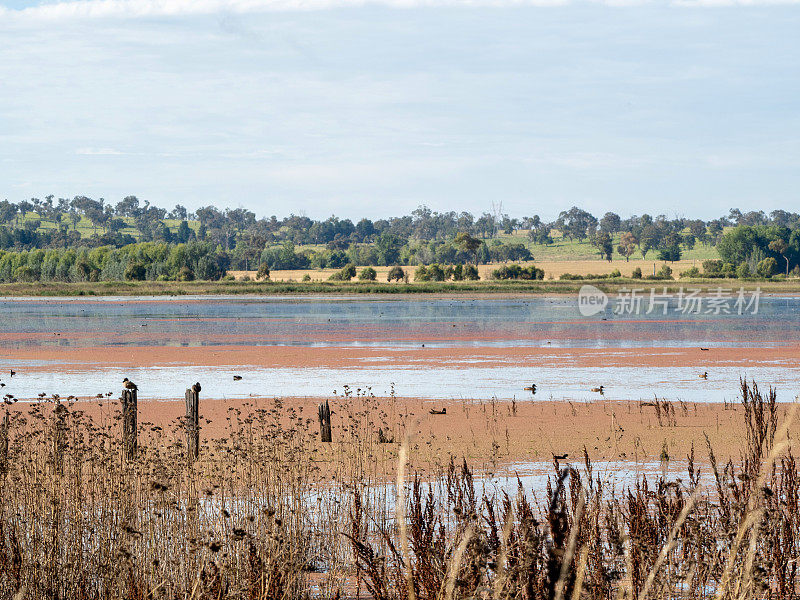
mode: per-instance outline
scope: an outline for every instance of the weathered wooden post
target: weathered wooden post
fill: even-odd
[[[8,471],[8,458],[9,436],[9,414],[7,409],[0,424],[0,476],[6,475]]]
[[[185,394],[186,410],[186,427],[188,454],[190,463],[199,457],[199,390],[187,389]]]
[[[125,460],[131,461],[135,459],[138,445],[137,434],[137,389],[123,389],[121,397],[123,422],[123,453]]]
[[[321,442],[332,442],[331,419],[331,414],[328,401],[326,400],[324,404],[320,404],[318,408],[318,414],[320,426]]]

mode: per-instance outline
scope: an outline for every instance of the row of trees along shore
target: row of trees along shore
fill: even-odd
[[[206,206],[191,212],[179,204],[169,211],[129,195],[115,204],[82,196],[69,199],[50,196],[16,202],[0,201],[0,281],[211,280],[223,278],[228,270],[259,270],[265,276],[270,270],[341,269],[351,266],[471,265],[533,261],[536,248],[582,244],[606,260],[650,257],[673,262],[697,246],[715,248],[721,262],[719,272],[733,276],[770,276],[800,272],[800,215],[785,210],[745,212],[732,208],[727,216],[709,220],[644,215],[624,218],[610,211],[599,218],[577,207],[561,212],[555,220],[547,222],[537,215],[515,218],[498,211],[477,216],[467,212],[436,212],[422,206],[408,215],[375,220],[329,218],[321,221],[298,215],[259,218],[244,208],[228,209]],[[503,278],[542,278],[536,271],[498,270]]]

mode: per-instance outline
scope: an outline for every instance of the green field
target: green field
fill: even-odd
[[[90,220],[83,215],[76,223],[67,218],[62,219],[60,224],[55,223],[51,220],[44,219],[34,212],[27,212],[23,218],[20,214],[12,222],[16,228],[24,228],[26,222],[40,221],[40,225],[37,231],[44,231],[64,227],[69,231],[77,231],[83,239],[96,234],[102,234],[106,231],[101,227],[94,226]],[[120,230],[120,233],[131,235],[138,240],[140,236],[140,232],[136,229],[133,218],[129,217],[122,218],[128,226]],[[163,221],[170,229],[173,233],[177,232],[180,221],[175,219],[164,219]],[[188,221],[189,227],[196,232],[200,226],[199,221]]]
[[[564,239],[556,229],[551,233],[554,243],[547,245],[530,243],[526,231],[522,230],[509,234],[499,233],[494,239],[507,243],[524,243],[534,256],[534,260],[603,260],[596,247],[592,245],[588,238],[583,241]],[[702,245],[698,242],[692,250],[682,249],[682,260],[699,260],[718,259],[719,255],[715,247]],[[650,250],[644,258],[638,248],[629,260],[641,260],[645,258],[651,261],[656,260],[658,250]],[[617,233],[612,236],[614,247],[613,260],[626,260],[617,251],[621,235]],[[491,245],[493,240],[486,240],[487,244]]]

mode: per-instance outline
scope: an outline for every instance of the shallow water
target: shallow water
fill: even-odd
[[[240,381],[233,382],[233,375],[241,371],[230,367],[151,367],[135,369],[121,369],[87,365],[87,369],[67,370],[54,365],[52,371],[38,371],[25,375],[19,362],[0,360],[0,368],[18,368],[18,373],[4,390],[20,398],[35,398],[38,394],[86,397],[108,392],[117,395],[123,376],[139,383],[139,399],[183,398],[184,387],[195,381],[203,382],[204,395],[210,398],[231,399],[261,396],[292,397],[330,397],[344,393],[343,386],[348,385],[352,391],[369,389],[374,396],[385,397],[391,394],[393,384],[396,395],[438,399],[562,400],[586,401],[599,399],[601,395],[589,391],[600,379],[605,387],[604,398],[614,400],[651,400],[655,397],[685,402],[719,402],[735,400],[739,395],[739,376],[777,386],[780,401],[790,401],[797,392],[797,384],[800,380],[800,366],[791,367],[759,366],[743,369],[735,367],[717,368],[708,380],[699,379],[692,368],[561,367],[427,368],[360,368],[356,369],[247,367],[247,375]],[[521,383],[534,378],[538,384],[536,396],[524,391]]]
[[[78,347],[99,346],[151,346],[258,345],[403,347],[420,343],[443,347],[506,346],[609,348],[714,345],[736,346],[763,345],[795,341],[800,318],[800,297],[762,297],[757,315],[684,314],[677,312],[673,301],[667,315],[614,315],[609,304],[604,313],[586,319],[578,313],[576,297],[553,298],[397,299],[382,300],[311,298],[243,298],[171,300],[147,298],[90,300],[0,300],[0,339],[4,348],[47,346]]]
[[[672,308],[666,314],[615,316],[609,306],[603,314],[588,318],[580,316],[575,297],[513,299],[488,297],[472,299],[200,298],[181,299],[125,298],[50,300],[17,299],[0,301],[3,317],[0,321],[0,369],[17,369],[17,375],[3,391],[21,398],[35,398],[39,393],[84,396],[117,391],[124,375],[140,383],[141,398],[182,398],[186,385],[200,380],[209,398],[244,398],[250,396],[331,396],[348,384],[352,389],[371,387],[375,396],[389,395],[393,385],[396,395],[449,399],[469,398],[532,399],[522,388],[531,380],[539,386],[535,399],[589,400],[599,397],[588,389],[603,383],[606,399],[650,399],[654,397],[693,402],[730,400],[737,397],[739,376],[778,386],[780,400],[791,400],[800,381],[800,364],[793,360],[765,362],[748,361],[746,348],[795,344],[800,320],[800,297],[762,297],[757,315],[676,314]],[[89,361],[76,368],[74,359],[24,362],[14,358],[14,349],[43,348],[197,346],[247,346],[370,347],[379,351],[358,368],[266,368],[249,365],[222,367],[167,365],[126,370]],[[442,348],[535,347],[609,348],[609,357],[618,349],[665,347],[742,347],[742,362],[735,366],[715,367],[706,381],[697,377],[700,367],[582,367],[508,363],[489,368],[480,362],[479,349],[471,359],[444,361],[432,366],[416,361],[401,366],[382,364],[394,350],[422,345]],[[243,381],[233,382],[233,374],[244,373]],[[26,374],[25,366],[39,368]]]

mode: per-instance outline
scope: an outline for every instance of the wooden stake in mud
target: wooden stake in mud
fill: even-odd
[[[135,460],[138,445],[137,432],[137,389],[123,389],[121,397],[123,422],[123,451],[124,459],[130,461]]]
[[[327,399],[324,404],[320,404],[318,408],[318,414],[320,426],[321,442],[332,442],[331,419],[331,413]]]
[[[8,468],[8,458],[9,436],[9,415],[7,409],[0,424],[0,476],[4,476],[7,472]]]
[[[191,389],[187,389],[185,394],[186,410],[186,426],[188,454],[190,463],[197,459],[199,455],[199,390]],[[196,383],[192,388],[199,387]]]

